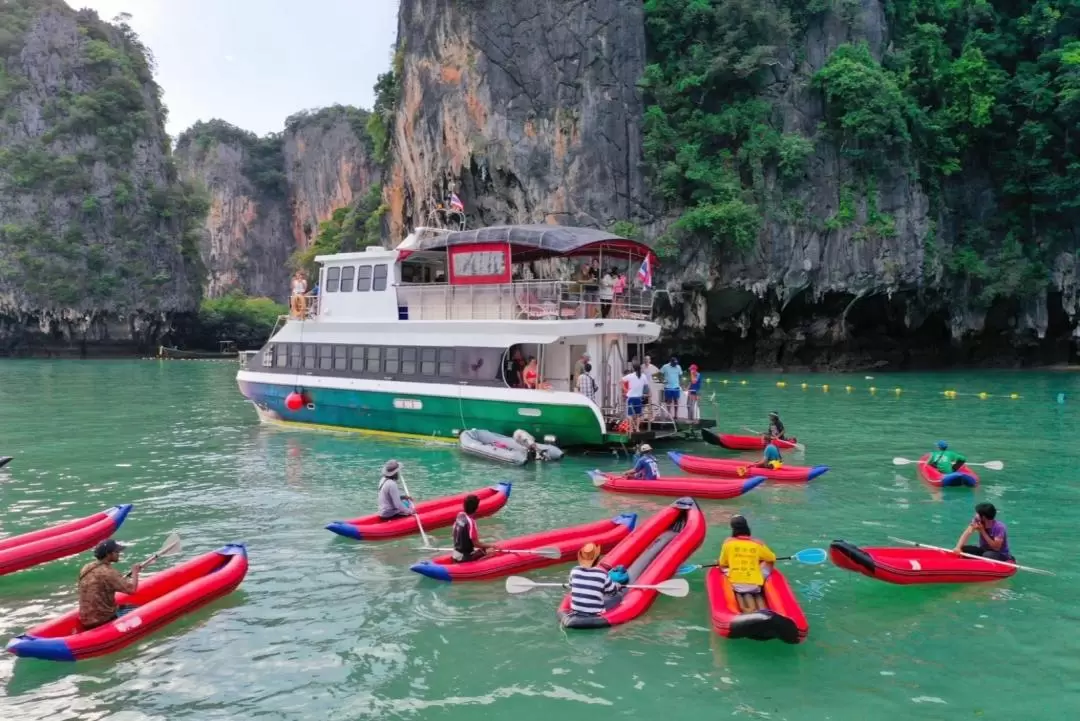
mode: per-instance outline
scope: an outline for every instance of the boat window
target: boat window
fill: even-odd
[[[366,372],[370,374],[373,373],[379,373],[381,369],[380,355],[381,347],[369,346],[367,349],[367,353]]]
[[[406,347],[408,348],[402,348],[401,355],[402,353],[401,375],[416,375],[417,369],[417,348]]]
[[[353,373],[362,373],[364,369],[365,346],[352,346],[350,350],[350,368]]]
[[[262,364],[264,368],[268,368],[273,366],[275,354],[275,349],[274,345],[268,345],[263,354]]]
[[[341,267],[332,267],[327,269],[326,274],[326,292],[337,292],[339,288],[341,271]]]
[[[368,292],[371,288],[372,267],[369,265],[362,265],[358,267],[358,273],[356,283],[356,292]]]
[[[353,283],[356,270],[355,266],[346,266],[341,269],[340,292],[353,292]]]
[[[421,375],[430,376],[436,375],[437,368],[436,364],[437,354],[437,349],[433,348],[420,348],[421,356]]]
[[[333,365],[335,371],[344,371],[348,370],[348,346],[340,345],[335,345],[333,352]]]
[[[284,343],[277,345],[276,361],[275,362],[276,367],[283,368],[288,367],[289,354],[290,344]]]
[[[319,345],[319,368],[322,370],[331,370],[333,366],[333,346],[329,345]]]
[[[316,355],[317,347],[313,344],[305,344],[303,347],[303,367],[306,369],[316,369]]]
[[[396,347],[389,347],[384,349],[384,361],[383,372],[386,374],[395,375],[399,373],[400,366],[399,357],[400,349]]]
[[[303,344],[295,343],[293,344],[289,344],[289,367],[299,369],[301,366],[301,356],[303,348]]]
[[[438,361],[439,359],[438,375],[444,377],[455,377],[455,351],[451,348],[438,349]]]
[[[374,265],[374,273],[372,285],[372,291],[382,291],[386,289],[387,284],[388,266],[385,264]]]

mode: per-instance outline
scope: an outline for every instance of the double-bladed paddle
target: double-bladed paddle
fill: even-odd
[[[654,590],[664,595],[675,597],[686,597],[689,593],[689,583],[684,579],[670,579],[659,584],[647,585],[636,585],[632,584],[624,585],[622,588],[648,590]],[[567,588],[569,584],[557,583],[539,583],[525,577],[517,576],[511,576],[506,579],[505,589],[508,593],[517,594],[527,592],[539,587],[558,587]]]
[[[172,533],[167,538],[159,550],[153,554],[140,564],[140,568],[144,568],[152,563],[161,557],[175,555],[181,551],[181,539],[177,533]],[[127,572],[126,576],[131,577],[133,570]]]
[[[789,556],[783,557],[778,557],[776,561],[785,560],[794,560],[801,563],[809,565],[817,565],[825,562],[827,558],[827,554],[825,550],[820,548],[807,548]],[[709,568],[718,567],[717,563],[709,564],[687,564],[679,567],[676,572],[676,575],[685,575],[704,568]]]
[[[965,462],[964,465],[974,467],[983,467],[992,470],[1003,470],[1004,466],[1002,461],[997,460],[982,463],[970,462]],[[893,464],[899,466],[919,463],[921,461],[897,457],[892,459]]]
[[[1027,571],[1043,575],[1055,576],[1054,573],[1040,569],[1024,566],[1009,562],[996,560],[973,554],[965,553],[921,543],[889,536],[889,540],[906,545],[938,551],[952,555],[958,555],[999,565]]]
[[[521,550],[505,549],[489,547],[488,552],[499,553],[530,554],[554,560],[561,559],[563,555],[559,548],[553,547],[543,547],[535,549]],[[420,550],[430,551],[449,552],[453,552],[454,548],[444,548],[424,547]]]
[[[792,441],[785,441],[793,444],[793,448],[798,452],[805,452],[806,448],[804,444],[798,442]],[[764,437],[765,433],[758,432],[748,427],[743,427],[743,429],[755,435]],[[775,439],[778,440],[785,440],[783,439]]]

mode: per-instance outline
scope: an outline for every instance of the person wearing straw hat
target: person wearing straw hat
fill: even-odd
[[[622,585],[612,581],[605,569],[597,566],[601,553],[601,547],[593,542],[588,542],[578,551],[578,565],[570,572],[569,581],[571,600],[571,611],[576,614],[596,616],[601,614],[613,601],[617,600],[617,595],[622,589]]]
[[[413,499],[401,492],[398,485],[402,465],[396,460],[388,460],[384,466],[378,489],[378,515],[381,520],[385,521],[397,518],[413,516],[415,512],[406,504]]]

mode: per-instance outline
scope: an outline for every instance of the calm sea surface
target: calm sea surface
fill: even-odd
[[[0,657],[0,720],[142,720],[415,718],[427,720],[684,719],[727,718],[857,721],[869,719],[1080,719],[1080,557],[1074,535],[1080,521],[1080,373],[991,373],[822,376],[750,375],[712,376],[704,394],[723,428],[759,427],[774,408],[809,450],[799,462],[829,464],[833,470],[809,486],[767,486],[735,501],[701,503],[714,526],[695,561],[713,560],[736,509],[778,553],[825,546],[835,537],[870,546],[894,535],[947,546],[955,542],[978,500],[996,503],[1021,563],[1056,571],[1054,578],[1022,573],[1002,583],[946,587],[895,587],[827,566],[785,566],[811,624],[803,646],[723,640],[711,631],[701,573],[691,577],[690,597],[660,599],[642,619],[609,632],[563,632],[555,619],[557,592],[507,596],[501,582],[445,586],[411,574],[407,565],[423,557],[417,539],[364,545],[335,537],[322,526],[372,510],[379,465],[391,456],[403,461],[414,496],[429,498],[508,479],[515,484],[510,502],[500,514],[480,522],[484,538],[504,537],[636,511],[648,515],[666,502],[597,492],[583,473],[589,468],[622,469],[626,461],[603,453],[527,470],[496,467],[443,448],[262,427],[234,387],[234,363],[1,361],[0,454],[16,457],[0,474],[0,536],[25,532],[127,501],[136,505],[117,537],[134,545],[124,565],[152,553],[170,531],[182,534],[185,558],[234,541],[248,543],[252,568],[238,592],[112,656],[68,665]],[[73,606],[76,569],[90,558],[85,554],[0,579],[0,636],[4,639]],[[916,479],[914,467],[893,467],[893,456],[916,458],[943,437],[973,460],[1003,460],[1005,471],[982,473],[982,488],[933,491]],[[540,580],[562,580],[568,567],[531,573]],[[681,446],[694,453],[721,454],[699,442]]]

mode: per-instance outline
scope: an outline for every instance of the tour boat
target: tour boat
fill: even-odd
[[[463,231],[419,227],[394,249],[370,247],[361,252],[318,256],[320,295],[294,300],[291,316],[283,318],[261,350],[242,353],[237,379],[242,394],[254,404],[262,421],[454,443],[463,429],[480,428],[508,436],[523,428],[541,441],[572,447],[643,441],[689,432],[714,423],[687,416],[684,396],[673,419],[662,405],[650,405],[638,433],[627,432],[621,382],[632,359],[644,357],[643,345],[657,340],[661,328],[652,316],[655,292],[650,286],[655,259],[646,245],[601,230],[558,226],[505,226]],[[626,274],[625,288],[610,299],[602,298],[601,284],[584,270],[594,264]],[[595,391],[591,396],[576,391],[575,364],[584,353],[590,354]],[[529,357],[537,360],[534,368],[523,367]],[[523,387],[527,376],[537,387]]]

